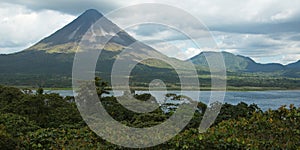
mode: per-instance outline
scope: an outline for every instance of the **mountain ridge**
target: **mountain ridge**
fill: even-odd
[[[236,55],[228,52],[222,51],[224,52],[215,52],[209,51],[207,52],[202,52],[197,55],[194,56],[187,60],[185,61],[189,61],[197,65],[208,67],[205,56],[209,57],[210,54],[215,53],[221,53],[223,56],[225,63],[225,64],[227,71],[231,72],[235,72],[240,73],[238,72],[253,73],[271,73],[285,77],[299,78],[300,76],[300,60],[296,62],[284,65],[279,63],[265,63],[267,64],[258,63],[251,58],[240,55]]]

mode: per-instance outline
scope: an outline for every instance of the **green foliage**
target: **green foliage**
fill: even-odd
[[[10,109],[7,107],[10,107],[12,103],[16,102],[23,97],[23,93],[19,89],[11,87],[6,87],[0,86],[0,110],[2,112],[1,110]]]
[[[12,136],[8,133],[7,132],[5,128],[5,126],[0,124],[0,149],[7,150],[12,150],[16,149],[17,145],[17,144],[16,140],[12,138]]]
[[[0,118],[0,149],[127,149],[111,144],[98,136],[88,128],[81,118],[74,102],[74,97],[62,97],[57,94],[33,94],[29,92],[23,93],[19,90],[15,88],[0,86],[1,113]],[[236,105],[224,104],[221,109],[220,113],[212,127],[203,133],[199,133],[198,128],[203,116],[204,111],[214,111],[215,107],[220,107],[218,103],[208,106],[202,103],[198,103],[198,108],[192,119],[182,132],[167,142],[148,149],[299,149],[300,131],[300,108],[297,108],[292,105],[288,108],[284,106],[276,110],[269,110],[263,113],[255,104],[249,105],[244,103],[240,103]],[[107,112],[116,120],[128,126],[140,128],[154,126],[168,119],[176,110],[177,105],[174,105],[175,109],[168,111],[163,111],[166,107],[160,107],[152,112],[141,114],[133,112],[127,109],[120,104],[115,97],[105,97],[100,99]],[[134,97],[142,101],[151,100],[152,96],[149,94],[134,95]],[[186,97],[169,94],[169,98],[176,98],[180,99]],[[100,90],[106,84],[96,83]],[[172,107],[172,104],[167,105]]]
[[[37,89],[36,93],[39,94],[43,94],[44,92],[43,87],[42,89],[41,87]]]
[[[75,103],[70,102],[70,99],[65,99],[57,94],[39,94],[35,95],[31,94],[24,94],[19,90],[15,88],[8,88],[4,87],[0,89],[0,98],[1,102],[0,111],[3,113],[11,113],[16,114],[27,117],[30,120],[35,122],[38,126],[43,127],[58,127],[61,125],[71,125],[78,122],[83,121],[76,107]],[[9,119],[15,119],[19,117],[13,116]],[[1,117],[10,117],[8,115]],[[26,123],[26,119],[24,119]]]
[[[275,111],[270,110],[264,113],[260,112],[255,112],[248,120],[247,118],[231,119],[227,121],[223,121],[216,126],[211,128],[208,132],[203,135],[204,139],[201,139],[215,146],[212,148],[233,148],[262,149],[295,149],[299,148],[300,144],[293,141],[299,141],[300,137],[299,126],[300,113],[300,109],[292,106],[288,109],[282,107]]]
[[[125,124],[129,126],[142,128],[140,127],[148,127],[156,125],[168,118],[168,115],[163,112],[160,108],[158,108],[152,112],[140,114],[129,110],[119,103],[115,97],[106,97],[101,99],[101,102],[104,107],[109,114],[116,120]],[[144,94],[140,95],[136,95],[135,98],[136,98],[143,101],[148,99],[151,98],[151,94]]]
[[[228,104],[226,103],[222,105],[220,112],[221,116],[220,114],[215,121],[215,124],[217,124],[225,120],[234,119],[243,118],[247,118],[247,119],[251,117],[253,113],[257,112],[261,112],[261,109],[255,104],[247,105],[246,103],[242,102],[238,103],[240,104],[234,105]]]
[[[22,147],[26,147],[26,149],[104,149],[106,144],[105,145],[105,141],[100,138],[86,127],[85,128],[77,129],[70,129],[50,128],[40,129],[34,132],[27,134],[23,139]]]
[[[95,77],[95,84],[98,96],[101,97],[102,94],[109,94],[108,90],[107,92],[106,89],[108,85],[108,83],[107,82],[103,82],[101,78],[97,77]]]
[[[1,125],[5,126],[5,130],[11,135],[14,137],[18,137],[19,136],[24,135],[29,132],[34,131],[40,128],[35,122],[31,121],[27,118],[19,115],[13,114],[1,114],[0,117],[0,125]]]
[[[266,112],[257,111],[252,114],[250,118],[241,117],[234,119],[225,120],[210,128],[207,132],[200,134],[197,129],[193,128],[184,131],[175,137],[171,141],[156,147],[165,147],[175,149],[299,149],[300,145],[299,142],[294,141],[299,141],[300,137],[299,125],[300,115],[300,109],[293,106],[289,109],[282,107],[274,111],[270,110]]]

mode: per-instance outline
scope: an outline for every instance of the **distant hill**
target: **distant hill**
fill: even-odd
[[[300,60],[294,63],[289,64],[285,67],[288,69],[295,69],[300,70]]]
[[[285,69],[284,76],[293,77],[299,78],[300,76],[300,60],[298,61],[297,62],[286,65]]]
[[[223,57],[225,62],[226,68],[227,70],[234,71],[246,71],[248,65],[253,63],[255,62],[251,59],[247,57],[236,55],[226,52],[222,52]],[[207,64],[206,58],[208,59],[212,59],[213,54],[217,53],[218,52],[213,52],[207,51],[209,52],[202,52],[199,54],[193,57],[186,61],[190,61],[193,63],[197,65],[208,67],[208,62]]]
[[[248,57],[243,56],[239,55],[235,55],[231,53],[225,52],[221,52],[223,56],[225,63],[227,71],[234,72],[258,73],[273,73],[280,74],[287,77],[300,77],[300,61],[288,65],[284,65],[276,63],[263,64],[255,62],[254,60]],[[187,60],[197,65],[209,67],[206,60],[206,56],[208,58],[214,53],[219,53],[217,52],[201,52],[201,53]]]

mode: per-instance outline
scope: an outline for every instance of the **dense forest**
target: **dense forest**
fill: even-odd
[[[44,94],[42,87],[33,93],[30,89],[20,89],[12,87],[0,86],[0,149],[86,149],[128,149],[128,148],[117,146],[106,141],[92,132],[83,120],[76,106],[74,98],[69,96],[63,97],[55,93],[49,94]],[[200,102],[197,106],[194,116],[187,126],[176,136],[167,142],[148,149],[300,149],[300,108],[297,108],[292,105],[288,107],[283,106],[275,110],[269,110],[264,112],[254,104],[248,105],[242,102],[236,105],[227,104],[223,104],[220,113],[213,125],[204,133],[199,133],[198,129],[204,111],[213,108]],[[141,114],[130,111],[122,106],[116,99],[116,97],[101,97],[100,100],[109,114],[116,120],[128,126],[140,128],[154,126],[164,121],[168,118],[176,111],[176,107],[168,107],[175,104],[170,104],[162,105],[157,109],[151,112]],[[101,80],[97,80],[99,96],[104,92],[104,86],[107,86]],[[144,94],[140,95],[134,95],[134,97],[142,101],[151,98],[151,94]],[[167,96],[180,100],[181,96],[172,94],[168,94]]]
[[[261,74],[245,73],[241,74],[233,73],[228,73],[227,78],[227,89],[232,89],[237,90],[249,87],[257,90],[258,88],[265,89],[299,89],[300,85],[300,78],[292,78],[273,76],[265,75]],[[0,74],[0,84],[7,86],[15,86],[31,88],[45,87],[48,88],[72,88],[72,80],[71,76],[67,75],[61,75],[43,74],[39,75],[13,74]],[[180,89],[180,82],[178,76],[174,77],[173,74],[169,73],[162,72],[161,74],[153,75],[151,74],[151,70],[144,70],[145,72],[143,78],[135,74],[140,74],[137,72],[133,72],[130,78],[130,86],[138,88],[148,88],[149,83],[153,80],[158,78],[162,80],[166,85],[168,89]],[[201,74],[199,78],[200,88],[206,89],[211,87],[211,78],[209,73],[205,72],[198,73]],[[111,80],[108,74],[107,76],[102,77],[107,81]]]

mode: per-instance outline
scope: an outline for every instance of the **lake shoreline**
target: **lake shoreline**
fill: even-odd
[[[287,91],[300,90],[300,87],[294,88],[273,87],[247,87],[249,86],[241,87],[235,87],[230,86],[226,87],[225,91],[273,91],[280,90]],[[200,89],[190,88],[185,89],[183,90],[194,91],[224,91],[224,89],[211,89],[211,87],[200,87]],[[47,90],[73,90],[73,88],[71,87],[45,87],[42,89]],[[147,87],[132,87],[131,89],[138,91],[141,90],[145,91],[150,89]],[[37,88],[22,86],[12,86],[21,89],[27,89],[36,90]],[[178,87],[171,87],[166,89],[168,89],[169,90],[178,91],[182,90]],[[112,90],[112,88],[110,87],[105,90]],[[121,88],[117,90],[125,90],[125,88]],[[156,90],[159,91],[159,90],[160,89]],[[162,90],[164,90],[163,88]]]
[[[295,106],[300,107],[300,90],[270,90],[268,91],[223,91],[224,95],[220,93],[222,103],[226,103],[230,104],[235,105],[241,102],[243,102],[249,105],[253,104],[257,104],[263,111],[270,109],[277,109],[282,106],[288,106],[293,103]],[[212,91],[188,91],[170,90],[166,92],[164,91],[159,91],[139,90],[135,90],[135,94],[141,95],[140,94],[149,93],[153,96],[160,102],[165,99],[165,94],[170,93],[180,95],[182,94],[191,98],[198,101],[208,104],[211,99]],[[70,96],[74,94],[72,90],[44,90],[44,94],[56,93],[63,97]],[[106,97],[116,96],[116,97],[124,95],[124,91],[120,90],[115,91],[109,91],[109,94],[104,94],[101,96]]]

